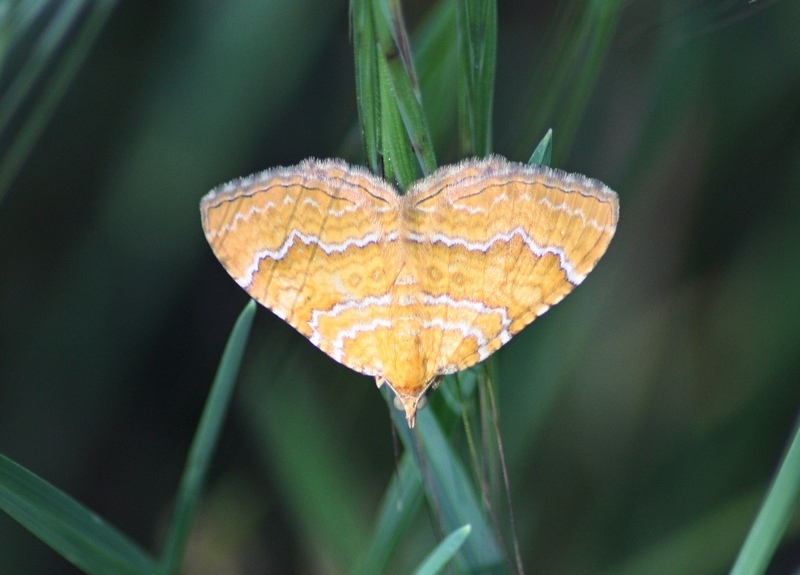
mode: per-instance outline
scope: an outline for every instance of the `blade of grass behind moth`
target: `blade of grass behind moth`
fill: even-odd
[[[524,575],[524,569],[520,547],[518,534],[511,495],[507,461],[505,455],[500,427],[499,413],[497,408],[490,370],[488,366],[485,372],[485,388],[489,406],[489,414],[494,432],[494,442],[499,459],[504,491],[508,508],[508,518],[517,572],[520,575]],[[490,448],[488,438],[485,442],[487,452]]]
[[[800,426],[797,426],[791,443],[775,476],[760,510],[740,551],[730,575],[755,575],[764,573],[792,517],[796,512],[800,498]]]
[[[501,539],[504,532],[498,512],[498,498],[492,496],[501,488],[508,511],[508,518],[512,542],[508,547],[513,549],[513,555],[509,553],[504,559],[510,564],[512,560],[516,563],[516,572],[521,575],[524,573],[515,522],[506,462],[501,435],[498,415],[492,382],[497,370],[494,362],[486,361],[475,368],[464,372],[463,383],[477,391],[478,415],[473,422],[467,399],[471,394],[468,388],[462,396],[462,374],[457,374],[455,390],[459,396],[460,409],[473,475],[478,484],[484,507],[495,532]],[[476,439],[476,432],[480,434],[480,453]],[[498,469],[502,480],[502,487],[499,486]]]
[[[351,28],[355,62],[356,95],[359,120],[363,137],[363,144],[367,163],[372,172],[377,174],[382,172],[379,150],[382,148],[380,122],[381,115],[377,42],[371,4],[371,0],[351,0],[350,5]]]
[[[453,450],[431,409],[424,409],[417,412],[416,430],[409,429],[401,410],[392,410],[395,426],[407,452],[413,453],[415,458],[420,457],[425,461],[417,460],[417,467],[421,470],[423,487],[430,505],[441,522],[440,528],[445,534],[469,523],[472,527],[472,534],[456,556],[459,567],[472,572],[490,572],[504,564],[503,553],[492,528],[491,523],[483,513],[480,499],[459,457]],[[382,390],[389,401],[390,391]]]
[[[455,157],[457,153],[457,142],[453,141],[452,135],[455,131],[457,118],[457,90],[452,90],[458,81],[459,69],[456,27],[455,3],[450,0],[440,0],[428,12],[414,34],[415,63],[422,99],[425,103],[425,110],[434,150],[451,157]]]
[[[385,572],[389,560],[405,530],[416,515],[422,502],[422,484],[419,470],[410,453],[406,451],[400,460],[397,474],[389,485],[383,497],[373,536],[368,549],[363,558],[352,574],[363,575]],[[456,398],[446,397],[452,395],[451,386],[443,382],[433,401],[447,403],[447,411],[457,412],[459,405]],[[448,434],[457,425],[458,419],[452,418],[446,425]],[[474,377],[468,378],[474,373],[467,372],[468,387],[475,387]],[[437,410],[437,417],[441,423],[442,410]],[[391,398],[389,398],[389,408],[395,410]]]
[[[452,148],[452,156],[456,152],[452,140],[456,119],[456,92],[453,88],[457,81],[458,71],[455,13],[455,4],[449,0],[439,0],[427,13],[414,34],[415,64],[422,100],[426,102],[425,110],[434,150]],[[371,0],[351,0],[351,17],[356,68],[356,80],[359,115],[358,131],[363,134],[363,143],[368,164],[374,173],[383,173],[382,164],[381,115],[377,40],[375,34]],[[351,144],[346,140],[345,145],[350,152],[341,152],[344,158],[355,153]]]
[[[485,156],[490,153],[492,144],[492,113],[497,43],[497,8],[495,0],[456,0],[459,64],[458,100],[459,108],[459,133],[460,151],[462,156]]]
[[[436,162],[432,146],[432,141],[422,106],[411,54],[408,39],[398,0],[373,0],[373,4],[376,32],[380,49],[379,60],[383,65],[381,77],[382,83],[386,79],[390,85],[390,90],[381,90],[381,110],[383,114],[389,98],[394,101],[410,142],[408,153],[414,154],[424,176],[436,169]],[[408,185],[401,182],[404,187]]]
[[[179,488],[174,509],[168,527],[161,559],[162,573],[170,575],[178,572],[190,533],[193,520],[213,452],[218,440],[223,421],[227,411],[234,386],[238,376],[242,359],[255,313],[255,303],[252,299],[245,307],[236,322],[227,343],[191,446]]]
[[[437,575],[442,569],[452,558],[463,544],[471,532],[471,525],[465,525],[460,528],[450,533],[423,561],[415,571],[413,575]]]
[[[401,0],[374,0],[373,5],[378,26],[379,41],[385,50],[393,52],[395,56],[400,58],[402,67],[408,77],[413,90],[418,95],[418,84],[411,54],[410,46],[402,12]]]
[[[455,4],[448,0],[440,0],[428,12],[414,35],[415,54],[415,68],[418,72],[419,90],[424,96],[426,115],[430,134],[433,139],[432,149],[446,149],[452,147],[452,138],[456,117],[456,92],[453,88],[458,78],[457,46],[455,28]],[[381,165],[383,144],[381,137],[382,120],[378,62],[379,51],[376,46],[375,23],[372,17],[372,0],[351,0],[351,18],[353,29],[354,51],[356,55],[356,76],[359,113],[359,130],[364,136],[364,145],[369,164],[375,173],[384,173]],[[411,143],[405,142],[405,149],[411,149]],[[415,172],[414,180],[420,173]]]
[[[553,32],[547,43],[549,52],[536,74],[532,76],[536,85],[532,87],[531,96],[519,99],[521,108],[515,116],[521,119],[518,130],[512,137],[521,146],[530,141],[529,135],[542,133],[547,125],[554,126],[559,133],[559,144],[555,151],[563,157],[571,146],[587,105],[588,99],[609,48],[620,11],[621,2],[617,0],[584,3],[573,1],[562,9]],[[515,156],[523,155],[524,151],[520,148]]]
[[[435,412],[440,425],[448,435],[456,428],[464,424],[464,410],[470,410],[477,396],[479,387],[477,369],[469,369],[458,373],[446,376],[437,389],[436,393],[430,394],[429,402]]]
[[[552,157],[552,129],[549,129],[537,146],[531,156],[528,162],[529,166],[537,165],[550,166]]]
[[[474,387],[477,392],[477,416],[473,419],[472,415],[476,410],[468,408],[467,394],[462,392],[461,378],[457,375],[455,390],[459,396],[461,408],[461,417],[473,476],[477,484],[482,501],[484,509],[496,533],[502,538],[502,533],[496,507],[492,496],[496,491],[494,487],[494,476],[497,467],[495,453],[491,448],[489,440],[490,429],[485,406],[486,385],[484,381],[487,376],[483,375],[474,377],[476,383],[481,380],[479,384]],[[484,373],[488,372],[488,365],[486,361],[482,365]],[[475,375],[474,370],[468,370],[467,374]],[[478,443],[476,437],[480,437],[480,452]]]
[[[419,177],[419,164],[412,151],[412,144],[396,103],[393,86],[385,59],[379,53],[378,58],[381,117],[380,121],[383,164],[383,176],[390,181],[396,181],[404,191]]]
[[[375,526],[372,531],[372,537],[366,552],[356,568],[352,571],[352,575],[370,575],[387,572],[387,565],[402,536],[416,515],[423,500],[423,494],[420,473],[409,452],[406,452],[400,460],[397,473],[389,484],[383,497]]]
[[[157,566],[154,560],[136,544],[100,518],[64,493],[34,474],[0,454],[0,508],[79,569],[91,575],[156,575]]]
[[[15,79],[12,88],[0,103],[0,136],[4,136],[10,120],[46,68],[47,60],[56,57],[61,58],[51,77],[44,82],[40,94],[32,104],[17,133],[12,136],[9,150],[3,152],[0,161],[0,203],[4,197],[13,179],[83,61],[116,4],[115,0],[98,0],[97,2],[67,3],[60,7],[53,21],[37,44],[34,53]],[[22,18],[22,25],[34,25],[38,23]],[[82,18],[77,31],[73,30],[76,18]],[[82,14],[84,9],[88,10],[88,14]]]

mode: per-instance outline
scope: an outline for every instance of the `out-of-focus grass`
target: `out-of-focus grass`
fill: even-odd
[[[500,3],[493,127],[495,150],[525,162],[548,128],[554,128],[554,165],[600,178],[621,194],[621,223],[610,251],[580,289],[518,336],[498,354],[496,388],[523,556],[531,573],[720,573],[730,568],[792,431],[800,399],[800,203],[796,192],[800,174],[800,48],[797,41],[798,2],[786,1],[740,6],[732,14],[700,2],[596,3]],[[126,3],[116,9],[0,207],[0,451],[67,491],[144,544],[157,540],[222,344],[246,298],[214,261],[202,238],[196,204],[206,190],[227,179],[308,156],[332,156],[356,118],[355,82],[345,2],[298,0],[278,3]],[[380,498],[392,478],[394,459],[388,411],[373,383],[336,365],[268,313],[259,312],[240,393],[213,470],[208,508],[200,508],[198,538],[222,543],[193,547],[221,572],[340,572],[353,566],[372,534]],[[456,36],[446,28],[447,8],[408,2],[406,10],[427,124],[440,163],[458,158],[456,78],[431,74],[437,57],[455,59]],[[70,569],[10,519],[0,515],[0,565],[10,572],[55,573]],[[408,572],[434,547],[434,524],[424,512],[414,520],[391,565],[392,572]],[[800,561],[795,520],[773,562],[774,573],[789,573]],[[4,71],[21,55],[4,49]],[[598,65],[591,75],[578,75],[587,62]]]

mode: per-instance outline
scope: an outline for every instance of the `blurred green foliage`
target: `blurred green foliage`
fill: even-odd
[[[493,141],[495,151],[525,162],[548,128],[553,128],[553,165],[601,179],[621,194],[621,223],[610,251],[580,289],[518,336],[497,355],[495,384],[523,557],[530,573],[722,573],[730,568],[796,423],[800,394],[800,7],[798,1],[709,3],[698,0],[619,2],[519,2],[499,2]],[[151,550],[157,547],[211,380],[230,329],[247,298],[213,258],[202,236],[197,205],[204,192],[227,179],[311,156],[361,157],[356,123],[355,76],[346,3],[326,0],[199,2],[120,2],[111,14],[0,203],[0,451],[73,496]],[[373,382],[337,365],[271,314],[259,310],[243,373],[186,560],[188,573],[345,572],[357,565],[372,534],[380,498],[393,477],[395,460],[389,413]],[[420,89],[439,165],[459,159],[455,77],[437,76],[418,63]],[[72,574],[75,570],[8,517],[0,514],[0,572]],[[413,49],[453,59],[457,38],[441,33],[447,10],[411,1],[403,4]],[[12,15],[47,2],[0,2],[1,99],[36,45],[39,31],[17,42]],[[433,547],[438,534],[430,514],[419,513],[393,560],[393,573],[409,572]],[[789,574],[800,564],[800,534],[796,517],[770,569]],[[0,134],[4,158],[19,140],[24,105]],[[30,103],[54,88],[43,79],[32,85]],[[75,17],[88,20],[95,15],[89,2]],[[64,69],[56,60],[45,79]]]

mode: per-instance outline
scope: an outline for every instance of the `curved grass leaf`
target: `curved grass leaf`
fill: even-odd
[[[343,572],[361,557],[371,537],[369,521],[374,511],[368,503],[374,496],[372,478],[357,471],[364,458],[363,451],[354,449],[342,427],[349,425],[319,390],[314,379],[319,376],[305,346],[300,346],[295,336],[287,337],[289,328],[282,326],[271,331],[266,341],[254,348],[237,395],[237,411],[251,439],[258,467],[265,471],[291,521],[300,547],[317,550],[325,567],[322,571]],[[363,381],[365,391],[372,391],[373,384]]]
[[[472,524],[473,535],[457,554],[459,566],[472,571],[489,571],[503,565],[503,556],[490,524],[484,514],[475,488],[456,453],[452,450],[431,408],[419,414],[416,438],[411,432],[402,416],[393,411],[396,425],[406,448],[401,475],[403,493],[399,494],[393,482],[385,494],[374,539],[356,573],[382,572],[405,529],[416,513],[420,499],[420,480],[429,503],[440,522],[439,529],[446,534],[466,524]],[[406,187],[419,177],[417,165],[427,174],[435,168],[430,134],[423,110],[409,45],[398,2],[387,0],[374,0],[371,5],[375,32],[380,49],[377,59],[379,103],[369,101],[371,107],[379,106],[381,133],[373,138],[380,141],[384,159],[384,175]],[[471,57],[484,58],[488,41],[491,63],[483,68],[470,82],[479,82],[489,78],[489,88],[493,82],[495,32],[474,39],[481,50],[471,52]],[[479,90],[485,97],[477,103],[473,92],[464,99],[479,116],[480,132],[488,135],[490,127],[487,106],[491,106],[491,92],[484,81]],[[436,31],[445,37],[453,33],[444,23],[456,21],[452,9],[431,11],[438,16]],[[369,26],[366,0],[352,0],[351,20]],[[369,99],[375,91],[369,89],[370,74],[356,74],[361,84],[357,92]],[[372,57],[363,45],[356,45],[356,58],[364,57],[363,67],[367,67]],[[429,65],[447,65],[444,59],[435,57],[432,50]],[[435,38],[428,36],[426,46],[439,46]],[[370,119],[361,118],[362,128],[370,124]],[[370,107],[359,102],[359,111]],[[397,509],[398,501],[402,502],[402,509]]]
[[[379,162],[382,147],[381,130],[381,98],[375,27],[369,0],[350,0],[350,15],[355,64],[358,116],[360,122],[367,164],[373,173],[382,173],[382,168]]]
[[[462,545],[469,535],[471,531],[471,525],[465,525],[451,533],[430,553],[420,565],[414,573],[414,575],[437,575],[441,570],[454,555]]]
[[[457,150],[453,136],[457,123],[457,91],[452,88],[458,84],[459,73],[455,2],[439,0],[428,12],[413,35],[415,63],[426,118],[437,155],[454,155]]]
[[[792,517],[797,511],[800,500],[800,427],[798,427],[760,510],[732,569],[731,575],[759,575],[765,572],[774,553]]]
[[[432,409],[424,409],[418,412],[415,430],[409,429],[402,412],[393,408],[392,413],[398,433],[407,451],[414,454],[415,461],[419,469],[427,499],[442,532],[449,532],[467,524],[471,524],[473,533],[457,554],[457,560],[460,567],[467,570],[487,573],[502,569],[505,560],[490,521],[483,511],[480,497],[461,460],[450,444]],[[387,401],[391,401],[391,391],[382,389]]]
[[[528,162],[528,165],[540,165],[549,166],[552,158],[552,129],[549,129],[537,146],[531,156]]]
[[[0,454],[0,508],[78,568],[91,575],[154,575],[158,572],[155,561],[136,544],[79,503],[41,478]]]
[[[404,190],[420,176],[420,166],[425,166],[426,157],[435,168],[428,129],[421,111],[420,98],[404,25],[397,5],[389,6],[389,0],[350,0],[350,13],[355,61],[357,105],[367,161],[373,172],[382,174],[387,180],[397,181]]]
[[[723,573],[737,549],[737,544],[726,535],[733,531],[743,532],[757,500],[755,493],[749,492],[738,498],[715,507],[699,517],[694,518],[653,542],[640,545],[635,551],[627,554],[616,564],[598,571],[598,575],[640,575],[644,573],[679,573],[689,575],[702,575],[706,573]]]
[[[492,148],[492,112],[494,88],[497,44],[497,8],[495,0],[456,0],[456,7],[458,37],[459,73],[458,103],[459,107],[459,133],[460,151],[463,156],[487,156]]]
[[[400,3],[396,0],[373,0],[372,5],[377,39],[380,52],[379,59],[383,66],[381,77],[381,114],[385,117],[387,105],[395,105],[409,141],[409,147],[405,149],[396,148],[393,152],[400,157],[407,156],[415,157],[424,176],[436,169],[436,162],[432,146],[432,141],[423,109],[407,33],[400,9]],[[412,182],[418,178],[419,174],[400,173],[399,183],[405,188]]]
[[[419,176],[419,163],[411,151],[413,147],[409,133],[398,108],[394,85],[390,78],[389,66],[384,55],[379,54],[378,58],[380,103],[381,115],[381,140],[383,148],[382,155],[384,159],[383,174],[387,180],[396,181],[405,191]]]
[[[241,313],[234,326],[224,351],[187,459],[176,500],[175,507],[167,531],[166,541],[161,560],[162,572],[168,574],[177,573],[187,543],[195,513],[214,449],[216,446],[237,377],[255,313],[256,305],[254,300],[250,300]]]
[[[372,530],[372,536],[368,549],[356,569],[352,571],[352,575],[368,575],[387,572],[387,566],[394,550],[419,510],[423,500],[422,484],[418,469],[410,455],[407,451],[401,458],[396,475],[389,484],[383,497],[375,526]]]

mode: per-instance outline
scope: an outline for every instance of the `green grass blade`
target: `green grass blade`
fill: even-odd
[[[452,135],[455,128],[456,114],[456,92],[453,88],[458,80],[458,70],[455,13],[455,6],[453,2],[446,0],[437,3],[430,9],[414,34],[414,67],[422,99],[425,103],[425,116],[429,132],[434,141],[433,150],[455,150]],[[372,8],[372,0],[351,0],[350,10],[356,73],[356,89],[360,128],[363,135],[367,165],[376,173],[384,173],[381,162],[386,145],[381,138],[382,114],[378,62],[379,53]],[[405,141],[403,150],[413,158],[414,180],[419,176],[416,159],[412,155],[410,141]],[[383,105],[396,107],[395,98],[392,94],[393,87],[390,83],[385,87],[389,98]]]
[[[800,427],[797,427],[794,437],[769,490],[765,500],[739,554],[730,575],[758,575],[764,573],[792,517],[797,511],[800,500]]]
[[[377,42],[370,0],[351,0],[350,13],[355,61],[355,74],[358,112],[367,164],[376,175],[382,171],[379,161],[382,144],[380,124],[381,112],[381,94],[379,84],[379,76]]]
[[[465,525],[451,533],[429,554],[414,573],[414,575],[437,575],[441,570],[454,555],[462,545],[469,535],[471,531],[471,525]]]
[[[410,149],[395,151],[404,155],[409,154],[414,155],[424,175],[436,169],[436,162],[432,146],[432,141],[422,105],[407,33],[400,9],[399,0],[373,0],[373,13],[380,52],[379,59],[384,67],[381,82],[387,85],[381,89],[382,103],[381,112],[385,115],[385,106],[392,101],[396,107],[409,139]],[[399,180],[404,188],[413,180],[407,181]]]
[[[423,486],[435,517],[440,521],[440,529],[444,532],[449,532],[469,523],[472,528],[472,535],[457,554],[459,564],[467,570],[491,572],[504,563],[504,556],[489,519],[484,513],[480,498],[462,462],[450,444],[432,409],[423,409],[418,412],[415,430],[410,430],[401,411],[393,408],[392,413],[397,430],[406,450],[414,454],[423,479]],[[383,390],[389,402],[391,391]]]
[[[457,123],[457,91],[452,88],[458,84],[459,72],[455,3],[449,0],[440,0],[428,12],[413,35],[413,42],[416,68],[428,126],[434,143],[434,149],[444,154],[455,156],[458,142],[453,139]]]
[[[383,175],[388,180],[398,182],[403,189],[407,189],[419,176],[418,162],[411,150],[413,146],[395,100],[393,85],[385,58],[379,54],[379,85],[381,104],[381,137],[384,158]]]
[[[255,313],[256,305],[252,299],[245,307],[236,322],[226,345],[207,401],[191,447],[184,470],[167,534],[161,560],[162,572],[168,574],[177,573],[183,556],[202,488],[204,484],[211,458],[214,451],[237,377]]]
[[[408,454],[415,454],[415,441],[399,411],[395,416],[407,451],[402,464],[400,485],[391,484],[385,493],[373,541],[355,573],[383,572],[405,529],[416,514],[422,495],[418,468],[422,467],[430,478],[425,488],[430,505],[441,519],[440,528],[445,534],[467,524],[472,524],[473,535],[457,555],[460,564],[471,569],[493,568],[503,563],[502,553],[489,523],[483,515],[475,489],[456,454],[452,451],[441,428],[429,409],[422,413],[418,424],[423,446],[422,455],[424,462],[414,462]],[[430,132],[423,110],[408,39],[397,2],[390,0],[373,0],[373,21],[379,48],[377,56],[380,130],[379,143],[383,152],[385,176],[406,187],[420,176],[419,172],[428,173],[435,168]],[[442,44],[441,38],[454,39],[455,10],[448,4],[441,4],[431,12],[433,18],[423,44],[426,61],[424,72],[429,79],[438,80],[441,67],[456,71],[453,42]],[[364,15],[364,0],[352,0],[351,15],[354,23],[370,26]],[[479,80],[491,69],[489,88],[493,88],[495,31],[484,35],[484,41],[491,40],[491,65],[482,70]],[[371,57],[360,44],[355,47],[358,68],[367,65]],[[482,85],[484,98],[476,108],[491,106],[492,91]],[[481,121],[483,133],[490,134],[490,117],[487,111]],[[359,98],[370,98],[371,91],[358,88]],[[359,102],[359,113],[369,112],[369,107]],[[403,501],[402,509],[397,509],[397,501]],[[370,122],[361,117],[362,127]]]
[[[91,4],[76,32],[73,27],[76,14],[85,8],[85,4],[77,11],[66,9],[60,12],[61,17],[55,20],[40,43],[31,63],[17,78],[11,90],[0,103],[0,135],[4,135],[11,118],[18,109],[37,79],[39,79],[49,60],[56,57],[61,59],[51,76],[46,80],[39,95],[35,100],[17,133],[13,135],[9,149],[3,152],[0,161],[0,202],[4,196],[12,181],[85,58],[116,4],[115,0],[102,0]],[[65,47],[61,40],[74,34]],[[33,24],[32,19],[21,19],[26,23]],[[74,2],[65,7],[78,5]]]
[[[402,536],[418,512],[423,499],[423,494],[420,474],[411,456],[407,451],[401,458],[397,473],[393,478],[384,494],[378,515],[378,519],[372,531],[372,536],[368,549],[356,569],[352,571],[352,575],[368,575],[387,572],[387,565]]]
[[[490,153],[492,146],[492,116],[497,44],[497,8],[495,0],[456,0],[456,7],[460,71],[459,78],[459,133],[460,151],[463,156],[485,156]]]
[[[551,164],[552,154],[552,129],[549,129],[537,146],[531,156],[528,162],[528,165],[539,165],[548,166]]]
[[[153,559],[136,544],[73,499],[39,477],[0,454],[0,507],[18,522],[77,567],[86,573],[94,575],[153,575],[157,573],[157,566]]]
[[[352,571],[354,575],[365,575],[385,572],[389,560],[406,529],[418,511],[423,499],[422,483],[418,468],[412,457],[411,452],[406,451],[401,458],[397,474],[390,483],[384,494],[370,544],[356,570]],[[431,408],[436,410],[438,422],[449,434],[456,426],[461,424],[461,399],[454,391],[456,382],[452,378],[442,382],[431,402]],[[471,396],[477,386],[477,381],[472,370],[459,375],[465,395]],[[448,420],[443,425],[442,420]]]

